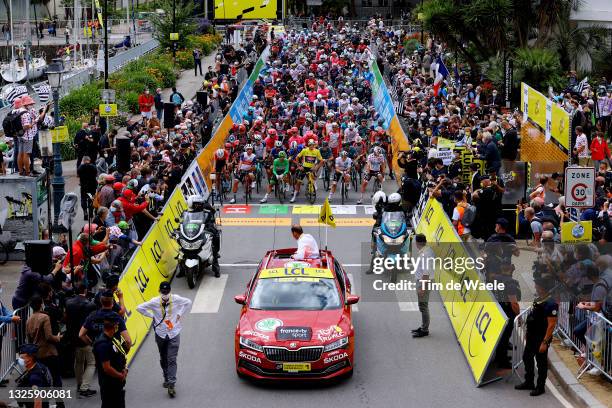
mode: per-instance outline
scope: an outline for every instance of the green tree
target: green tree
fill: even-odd
[[[163,48],[167,48],[172,47],[173,41],[170,40],[170,33],[179,32],[178,48],[184,48],[187,44],[187,36],[195,32],[197,27],[195,23],[191,21],[194,8],[193,2],[188,0],[159,0],[157,6],[166,12],[163,14],[155,14],[150,18],[155,29],[153,34]],[[173,23],[173,10],[174,2],[176,2],[176,12],[175,16],[176,26],[176,30]]]

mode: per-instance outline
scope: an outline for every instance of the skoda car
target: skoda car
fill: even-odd
[[[354,335],[351,306],[359,301],[359,297],[351,293],[351,285],[346,273],[329,251],[321,251],[319,259],[295,261],[290,258],[296,249],[281,249],[267,252],[257,271],[248,283],[245,293],[235,297],[236,303],[242,305],[239,322],[235,334],[235,355],[236,369],[239,376],[255,379],[327,379],[335,377],[350,377],[353,371]]]

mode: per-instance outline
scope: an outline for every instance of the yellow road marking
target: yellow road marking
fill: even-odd
[[[293,206],[292,213],[295,214],[319,214],[320,212],[320,206],[318,205],[295,205],[297,206]]]
[[[273,217],[265,218],[241,218],[243,217],[231,218],[224,217],[220,219],[217,219],[217,224],[224,226],[287,226],[291,226],[291,218],[271,218]]]

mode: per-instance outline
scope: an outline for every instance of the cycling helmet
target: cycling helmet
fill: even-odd
[[[267,133],[272,136],[272,135],[276,135],[277,133],[276,129],[272,128],[271,128],[269,129],[268,129]]]
[[[254,136],[254,140],[257,141],[261,141],[262,139],[261,135],[257,134]]]
[[[328,141],[324,141],[326,140],[322,141],[322,145],[323,147],[327,147],[328,145]]]
[[[245,146],[245,150],[253,150],[253,146],[252,144],[248,144]]]
[[[275,141],[275,147],[279,148],[282,147],[282,142],[280,140],[276,140],[278,141]]]
[[[373,151],[374,151],[375,154],[380,154],[381,152],[381,151],[380,147],[376,146]]]
[[[307,146],[313,146],[315,145],[315,141],[313,139],[309,139],[307,144],[309,145]]]
[[[297,149],[298,145],[297,141],[293,141],[292,143],[291,141],[291,148],[293,149]]]
[[[374,206],[379,203],[384,203],[386,200],[386,194],[382,191],[379,190],[373,195],[372,200],[372,205],[374,205]]]
[[[399,193],[393,193],[388,196],[387,201],[389,204],[393,204],[400,203],[401,201],[401,197]]]
[[[343,149],[340,153],[340,154],[342,157],[346,157],[348,154],[348,152],[344,150]]]
[[[361,136],[356,136],[354,140],[355,140],[355,143],[361,143],[362,141],[362,140]]]
[[[240,124],[242,125],[239,125],[239,132],[245,132],[246,130],[246,126],[244,124]]]
[[[352,129],[355,127],[355,123],[353,122],[349,122],[348,125],[349,128]]]
[[[228,142],[229,143],[225,143],[225,148],[229,150],[230,149],[232,148],[232,144]]]
[[[280,151],[278,154],[279,159],[280,158],[284,158],[282,159],[286,158],[286,153],[284,151]]]
[[[216,156],[218,159],[222,159],[224,157],[225,153],[226,152],[222,149],[218,149],[216,152]]]

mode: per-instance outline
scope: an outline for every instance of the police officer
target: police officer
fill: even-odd
[[[531,390],[530,395],[535,396],[542,395],[545,391],[545,384],[547,376],[548,365],[547,358],[548,349],[552,340],[553,332],[557,322],[558,304],[551,298],[551,291],[553,287],[553,281],[549,279],[537,279],[535,282],[537,297],[529,314],[526,321],[527,328],[526,335],[526,342],[523,356],[523,360],[525,368],[525,381],[514,388],[520,390]],[[538,374],[537,383],[534,384],[535,367],[534,362],[534,358],[538,367]]]
[[[84,345],[92,345],[103,331],[103,324],[104,320],[109,319],[114,321],[118,324],[117,338],[121,337],[123,340],[123,346],[128,352],[131,345],[131,339],[127,330],[124,320],[117,312],[113,311],[114,302],[113,293],[111,290],[105,290],[100,297],[101,308],[88,316],[85,321],[79,332],[79,337],[82,341]]]
[[[17,379],[16,383],[18,387],[39,389],[37,388],[50,387],[52,384],[52,377],[48,368],[41,363],[37,362],[36,355],[38,352],[38,346],[34,344],[23,344],[20,349],[20,353],[19,364],[24,371]],[[33,402],[19,402],[20,407],[33,408],[37,406],[44,408],[49,408],[49,402],[42,402],[42,406],[40,401],[35,401]]]
[[[100,389],[100,394],[102,403],[100,408],[125,408],[125,383],[128,372],[126,356],[127,352],[120,341],[115,336],[119,326],[117,320],[110,318],[106,318],[103,323],[103,332],[95,341],[93,347]]]

